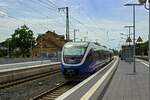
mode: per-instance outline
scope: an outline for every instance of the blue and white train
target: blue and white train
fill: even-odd
[[[61,70],[64,76],[64,78],[70,81],[77,81],[82,80],[88,76],[92,74],[100,69],[107,63],[113,59],[113,52],[105,47],[101,46],[97,43],[89,42],[69,42],[65,44],[62,51],[62,57]]]

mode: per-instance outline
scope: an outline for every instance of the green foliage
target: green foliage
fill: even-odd
[[[8,39],[6,40],[7,48],[9,44],[9,48],[11,48],[11,50],[13,53],[12,55],[17,57],[21,56],[24,57],[28,57],[30,56],[31,48],[34,46],[35,42],[35,38],[33,36],[33,32],[25,25],[21,26],[21,27],[16,29],[14,33],[14,35],[13,33],[11,39]]]
[[[119,53],[117,50],[113,49],[113,51],[114,55],[118,55]]]
[[[6,57],[7,55],[7,50],[4,50],[0,49],[0,57]]]
[[[146,41],[146,42],[138,44],[136,44],[136,54],[138,55],[142,55],[143,52],[144,55],[148,55],[148,41]]]
[[[148,55],[148,41],[144,43],[143,43],[142,47],[144,52],[144,55]]]

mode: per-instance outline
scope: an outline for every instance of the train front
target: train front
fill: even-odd
[[[84,65],[84,62],[86,58],[86,53],[88,45],[88,43],[86,42],[70,42],[65,44],[63,49],[62,52],[62,59],[61,70],[65,78],[66,79],[70,81],[78,80],[82,80],[84,77],[84,75],[86,71],[89,68],[85,68],[87,67],[85,63]]]

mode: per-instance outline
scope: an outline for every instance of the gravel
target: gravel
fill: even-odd
[[[61,73],[57,73],[49,76],[47,76],[43,78],[32,81],[31,81],[17,85],[4,89],[0,89],[0,100],[28,100],[33,97],[38,95],[43,92],[53,88],[54,87],[63,82],[65,82],[65,80],[62,75]]]

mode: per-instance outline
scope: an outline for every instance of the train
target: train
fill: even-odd
[[[86,78],[90,75],[101,69],[101,68],[113,59],[113,51],[109,49],[104,46],[102,46],[98,43],[92,42],[67,42],[64,46],[62,50],[61,63],[61,71],[65,79],[69,81],[80,81],[85,79]]]

